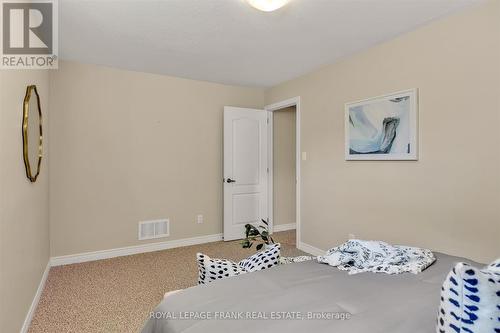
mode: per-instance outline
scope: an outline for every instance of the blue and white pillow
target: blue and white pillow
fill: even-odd
[[[198,277],[198,284],[206,284],[221,279],[223,279],[242,274],[270,268],[279,264],[280,258],[280,244],[276,243],[268,246],[262,251],[242,260],[238,263],[225,259],[214,259],[202,253],[197,253],[197,259],[199,272]]]
[[[247,272],[239,267],[237,263],[226,259],[213,259],[206,255],[201,253],[197,253],[198,273],[198,284],[206,284],[217,280],[239,275]]]
[[[441,300],[436,331],[438,333],[500,333],[500,259],[497,260],[483,269],[478,269],[465,263],[458,263],[448,275],[442,287],[441,294]]]
[[[280,258],[280,243],[274,243],[276,244],[267,245],[264,250],[253,255],[247,258],[240,261],[239,264],[240,268],[247,272],[251,272],[264,269],[273,267],[279,264]]]

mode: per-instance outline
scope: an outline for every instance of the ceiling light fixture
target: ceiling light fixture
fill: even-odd
[[[276,10],[282,7],[287,4],[290,0],[247,0],[248,3],[255,8],[262,11],[269,12]]]

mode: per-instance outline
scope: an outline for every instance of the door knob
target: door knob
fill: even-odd
[[[227,178],[226,182],[229,183],[233,183],[237,181],[230,179],[232,178]]]

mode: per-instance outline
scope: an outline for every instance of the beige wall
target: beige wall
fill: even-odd
[[[170,240],[221,233],[222,229],[222,115],[224,106],[262,107],[264,103],[264,90],[244,88],[74,63],[62,62],[59,69],[51,74],[51,181],[50,188],[51,204],[51,255],[56,256],[142,244],[137,239],[138,221],[170,217]],[[205,224],[196,224],[197,214],[204,214]]]
[[[353,233],[358,237],[426,247],[483,261],[494,259],[500,254],[500,2],[491,0],[488,4],[434,23],[305,76],[280,85],[267,91],[266,104],[297,96],[301,96],[301,122],[302,150],[307,152],[308,159],[301,164],[302,190],[302,242],[324,249],[346,240],[348,233]],[[418,87],[420,96],[420,159],[416,162],[344,161],[344,103],[401,90]]]
[[[296,156],[295,153],[296,149],[295,106],[273,111],[273,202],[273,219],[274,225],[295,223],[296,210],[295,171]]]
[[[0,72],[0,232],[0,332],[19,332],[37,289],[49,259],[48,148],[48,123],[49,75],[47,71],[24,70],[20,71],[6,70]],[[41,173],[36,183],[32,184],[26,177],[22,155],[22,138],[21,133],[22,107],[26,86],[32,84],[36,84],[41,98],[45,135],[45,149],[41,167]]]

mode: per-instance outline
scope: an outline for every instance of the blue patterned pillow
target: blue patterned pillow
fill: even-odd
[[[247,272],[252,272],[264,269],[273,267],[279,264],[280,256],[280,243],[277,243],[266,246],[264,250],[253,255],[247,258],[240,261],[239,264],[240,268]]]
[[[443,285],[441,292],[441,300],[436,331],[438,333],[500,333],[500,259],[497,260],[485,268],[481,270],[464,263],[458,263],[448,275]]]
[[[198,284],[206,284],[217,280],[265,269],[273,267],[279,264],[280,256],[280,244],[276,243],[268,246],[262,251],[242,260],[238,263],[225,259],[214,259],[202,253],[197,253],[197,259],[199,272],[198,279]]]

